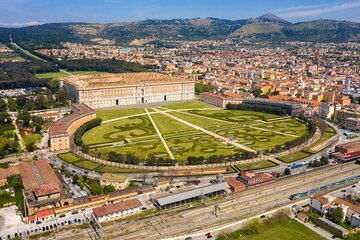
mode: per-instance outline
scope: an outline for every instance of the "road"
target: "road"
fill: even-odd
[[[279,180],[273,183],[249,189],[244,191],[229,195],[214,201],[205,200],[201,203],[194,203],[188,206],[171,210],[162,211],[154,216],[149,216],[136,219],[117,221],[108,223],[103,226],[105,238],[112,239],[165,239],[177,237],[183,240],[186,236],[199,234],[207,231],[211,231],[222,226],[225,228],[230,224],[273,209],[277,207],[296,203],[288,199],[291,194],[297,193],[337,181],[356,174],[360,175],[360,166],[353,163],[348,163],[343,165],[331,166]],[[212,213],[215,205],[219,207],[218,217]],[[86,237],[86,230],[78,233]],[[67,239],[65,238],[57,238],[58,239]]]

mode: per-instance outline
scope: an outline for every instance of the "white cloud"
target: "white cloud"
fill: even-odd
[[[340,4],[324,5],[318,5],[302,6],[291,8],[287,10],[278,11],[277,15],[280,17],[285,18],[296,18],[301,17],[312,16],[321,15],[327,13],[337,12],[349,9],[358,8],[360,7],[360,1],[357,1],[353,2],[349,2]]]
[[[15,23],[4,23],[0,22],[0,27],[7,27],[11,28],[24,27],[37,25],[41,25],[44,24],[36,21],[31,21],[31,22]]]

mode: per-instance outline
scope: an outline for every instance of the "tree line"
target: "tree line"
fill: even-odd
[[[83,140],[81,139],[83,135],[84,135],[86,131],[88,131],[93,128],[100,125],[102,121],[102,119],[100,118],[96,118],[91,120],[90,121],[85,123],[76,130],[74,134],[74,143],[79,146],[80,146],[83,144]]]
[[[287,115],[288,113],[286,110],[279,107],[270,106],[254,105],[242,103],[240,104],[235,104],[229,103],[226,105],[226,109],[231,110],[249,110],[253,111],[270,113],[282,116]]]

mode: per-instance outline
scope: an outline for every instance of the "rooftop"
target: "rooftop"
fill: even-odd
[[[102,174],[100,181],[101,180],[106,181],[119,182],[123,182],[127,180],[128,179],[128,175],[127,174],[111,173],[106,173]]]
[[[72,104],[71,107],[72,113],[60,119],[54,123],[53,123],[49,129],[49,137],[53,137],[61,135],[66,135],[68,134],[67,130],[68,126],[76,120],[82,117],[90,114],[94,114],[95,112],[94,110],[84,104],[78,103],[76,104]]]
[[[131,209],[133,208],[140,207],[141,205],[140,201],[139,201],[136,199],[130,199],[132,200],[128,200],[116,203],[110,204],[100,207],[94,208],[93,211],[95,215],[95,216],[100,217],[106,216],[112,214],[124,211],[125,210]]]
[[[140,73],[125,73],[107,74],[81,75],[65,77],[61,80],[63,80],[77,86],[79,88],[89,88],[110,87],[135,85],[144,84],[150,84],[155,83],[159,84],[164,83],[186,82],[190,82],[190,80],[186,80],[182,78],[176,77],[172,77],[168,75],[151,72],[145,72]]]
[[[226,191],[229,187],[228,183],[222,182],[221,183],[213,184],[198,188],[187,191],[177,193],[169,195],[170,196],[161,197],[156,199],[160,206],[162,206],[176,202],[183,201],[189,199],[198,197],[202,195],[208,194],[219,191]]]

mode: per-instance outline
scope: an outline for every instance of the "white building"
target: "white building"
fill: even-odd
[[[150,103],[183,100],[191,100],[195,98],[195,84],[194,80],[172,77],[167,75],[150,72],[143,73],[131,73],[111,74],[81,75],[66,77],[60,80],[60,87],[64,86],[69,94],[76,102],[83,103],[92,108],[99,108],[116,106],[121,105],[126,105]]]
[[[335,111],[341,109],[341,105],[337,104],[333,104],[327,103],[322,102],[320,105],[319,110],[319,116],[324,119],[329,119],[333,117],[335,113]]]
[[[131,200],[127,200],[111,204],[106,205],[101,207],[94,208],[93,211],[95,216],[101,224],[101,222],[102,222],[114,220],[122,218],[126,216],[140,212],[142,204],[136,199],[129,199]]]

